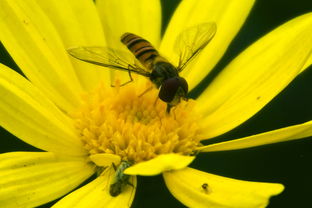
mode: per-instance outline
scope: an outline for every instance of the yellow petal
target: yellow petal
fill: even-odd
[[[120,163],[121,161],[121,157],[117,155],[113,154],[106,153],[102,153],[100,154],[96,154],[90,155],[90,159],[98,166],[106,167],[107,166],[111,166],[113,162],[116,165]]]
[[[124,171],[125,174],[132,175],[137,175],[150,176],[159,174],[166,171],[172,170],[176,170],[184,168],[188,166],[195,158],[196,157],[189,156],[185,156],[177,154],[165,154],[158,156],[148,161],[139,163],[132,166],[128,168]]]
[[[312,56],[310,56],[308,60],[306,62],[301,71],[302,72],[307,69],[307,68],[311,66],[312,62]]]
[[[61,38],[66,49],[75,46],[102,46],[106,45],[104,34],[102,30],[102,26],[99,17],[98,18],[96,7],[92,1],[78,0],[65,0],[61,1],[49,0],[44,1],[40,0],[37,0],[37,2],[51,21],[56,29]],[[99,82],[101,81],[110,85],[109,74],[109,70],[91,64],[85,63],[73,58],[71,60],[78,77],[83,86],[88,90],[98,86]]]
[[[125,32],[129,32],[141,36],[151,42],[154,46],[158,46],[160,41],[161,19],[161,6],[159,0],[129,0],[117,1],[97,0],[96,5],[98,9],[99,15],[101,19],[104,30],[105,35],[108,45],[114,48],[120,48],[125,49],[127,48],[120,43],[120,38]]]
[[[168,26],[161,44],[160,51],[163,54],[175,63],[178,63],[179,54],[175,53],[175,49],[174,46],[177,36],[186,28],[206,22],[215,22],[217,26],[217,31],[213,39],[204,50],[194,64],[186,69],[180,74],[187,79],[191,90],[197,84],[206,76],[219,60],[225,52],[231,42],[241,27],[254,3],[254,0],[212,0],[208,1],[204,0],[183,0],[180,4],[174,14]]]
[[[161,6],[159,0],[129,0],[117,1],[113,0],[109,1],[105,0],[97,0],[96,4],[100,18],[101,18],[106,40],[109,47],[120,50],[124,50],[125,52],[130,53],[126,47],[120,42],[120,38],[125,32],[129,32],[141,36],[152,43],[156,47],[158,48],[160,42],[161,22]],[[129,79],[128,73],[114,70],[112,76],[112,80],[117,79],[123,80],[120,82],[123,83],[130,80]],[[132,59],[135,59],[134,55]]]
[[[0,39],[3,44],[17,64],[29,79],[37,86],[43,90],[45,94],[59,106],[67,112],[79,104],[79,99],[77,91],[81,92],[81,87],[70,62],[68,55],[55,29],[47,17],[33,0],[18,0],[14,1],[8,0],[0,0]]]
[[[253,147],[270,144],[280,142],[295,140],[312,136],[312,121],[310,121],[305,123],[291,126],[271,131],[242,138],[224,142],[214,144],[201,147],[198,150],[202,152],[223,151],[230,150],[234,150],[248,148]]]
[[[203,121],[206,131],[206,138],[214,137],[226,132],[236,127],[248,119],[256,113],[262,108],[280,92],[299,74],[309,57],[310,59],[312,48],[312,13],[310,13],[296,18],[286,23],[262,38],[248,48],[227,66],[198,99],[200,106],[200,110],[204,117]]]
[[[57,152],[65,154],[78,155],[83,155],[86,153],[83,148],[83,144],[77,137],[71,120],[62,112],[35,87],[26,79],[14,71],[0,64],[0,93],[1,97],[0,102],[0,125],[7,130],[24,141],[38,148],[48,151]]]
[[[131,187],[131,185],[126,185],[125,189],[117,197],[112,197],[109,193],[110,182],[114,176],[114,169],[110,168],[104,171],[106,172],[93,181],[79,189],[73,192],[62,199],[51,208],[91,208],[89,207],[103,208],[107,207],[116,208],[130,207],[132,203],[135,193],[136,188]],[[130,183],[135,187],[136,187],[136,178],[135,176],[131,176]]]
[[[60,157],[52,153],[42,152],[14,152],[10,153],[5,153],[0,155],[0,207],[12,208],[21,207],[35,207],[53,200],[67,193],[76,187],[94,173],[94,167],[86,163],[85,158],[70,158]]]
[[[216,208],[265,208],[269,201],[269,198],[282,192],[284,188],[282,184],[270,183],[254,182],[238,180],[220,176],[207,173],[197,170],[189,168],[186,168],[181,170],[166,172],[163,175],[167,186],[172,194],[180,201],[187,206],[199,208],[203,207]]]

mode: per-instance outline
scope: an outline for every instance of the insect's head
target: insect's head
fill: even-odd
[[[122,184],[120,183],[113,183],[115,184],[111,184],[110,187],[110,195],[114,197],[118,196],[122,191]]]
[[[176,76],[165,80],[162,84],[159,93],[159,98],[163,101],[173,106],[177,105],[180,101],[180,98],[187,100],[188,86],[187,82],[186,81],[183,77]]]

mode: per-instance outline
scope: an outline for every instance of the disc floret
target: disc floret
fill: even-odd
[[[201,133],[200,127],[197,122],[198,116],[194,111],[195,102],[191,100],[186,102],[182,102],[171,111],[169,115],[166,111],[166,104],[158,99],[158,91],[154,89],[147,92],[142,95],[142,89],[131,83],[125,86],[112,88],[101,86],[95,90],[83,96],[83,105],[73,115],[75,119],[75,125],[87,151],[91,155],[101,153],[107,153],[119,155],[122,160],[131,161],[135,163],[149,160],[161,154],[176,153],[186,155],[193,154],[195,148],[200,145]]]

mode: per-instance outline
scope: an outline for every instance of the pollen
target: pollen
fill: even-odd
[[[171,109],[170,114],[166,113],[166,103],[162,102],[158,97],[158,90],[155,89],[143,91],[148,88],[137,87],[133,82],[124,86],[118,87],[108,87],[100,86],[95,90],[82,96],[83,104],[73,115],[78,133],[82,140],[85,148],[91,155],[101,153],[107,153],[119,155],[122,160],[131,161],[135,163],[149,160],[161,154],[176,153],[186,155],[194,154],[194,149],[200,145],[201,135],[201,129],[198,123],[198,116],[194,112],[195,101],[191,100],[181,102],[175,107]]]

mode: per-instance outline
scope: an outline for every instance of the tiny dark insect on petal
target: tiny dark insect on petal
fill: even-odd
[[[210,186],[206,183],[203,183],[201,186],[204,192],[204,193],[208,194],[210,192],[209,187]]]
[[[208,184],[207,183],[203,183],[202,186],[203,189],[206,190],[208,189]]]

